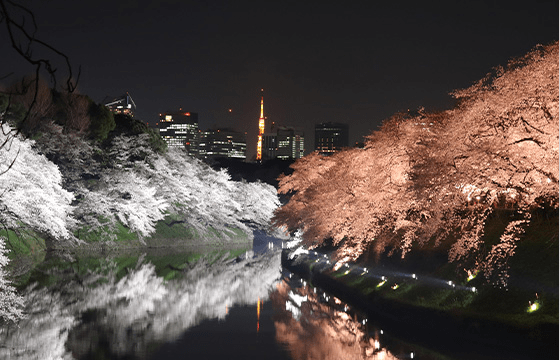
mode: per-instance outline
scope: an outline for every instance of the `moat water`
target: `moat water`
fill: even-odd
[[[132,255],[112,254],[50,256],[29,275],[29,285],[22,292],[25,298],[27,317],[16,325],[3,325],[0,329],[0,359],[299,359],[521,359],[529,357],[513,352],[498,356],[494,353],[480,353],[473,344],[456,344],[444,352],[399,339],[357,309],[321,289],[314,287],[281,267],[279,242],[267,246],[259,245],[252,249],[155,252]]]

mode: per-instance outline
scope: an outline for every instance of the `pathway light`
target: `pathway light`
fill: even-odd
[[[538,300],[534,301],[536,302],[529,302],[529,306],[527,310],[528,313],[531,313],[536,311],[540,308],[540,304]]]
[[[474,279],[478,273],[478,271],[472,272],[469,269],[468,274],[467,282],[468,282]]]

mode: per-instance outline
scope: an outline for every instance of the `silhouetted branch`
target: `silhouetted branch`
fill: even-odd
[[[65,80],[65,90],[71,93],[75,90],[82,70],[80,68],[75,82],[73,79],[73,70],[67,55],[40,39],[36,38],[37,24],[33,12],[26,7],[11,0],[0,0],[0,23],[4,22],[6,26],[6,30],[12,47],[20,57],[33,67],[35,75],[33,86],[33,98],[27,109],[22,121],[18,125],[17,129],[11,131],[14,136],[20,132],[22,126],[29,117],[33,108],[37,102],[37,95],[39,88],[40,73],[44,70],[48,73],[54,89],[57,87],[57,69],[53,64],[52,59],[41,57],[34,57],[33,52],[35,46],[45,49],[53,53],[55,58],[62,58],[69,76]],[[4,115],[0,114],[0,123],[4,124],[7,120],[6,114],[9,113],[12,102],[13,91],[4,92],[9,96],[8,106],[5,111]],[[18,11],[23,13],[21,18],[16,19],[15,15]],[[21,92],[25,93],[28,89],[24,86]],[[11,73],[1,78],[5,79],[13,73]],[[32,25],[26,25],[30,21]],[[32,86],[29,83],[27,87]]]

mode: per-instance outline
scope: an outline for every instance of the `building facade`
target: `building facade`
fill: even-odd
[[[293,127],[277,126],[274,132],[268,133],[263,135],[263,160],[279,159],[288,160],[292,160],[300,158],[304,156],[304,132]]]
[[[185,112],[181,110],[176,112],[168,112],[160,114],[158,126],[160,134],[169,147],[184,147],[188,151],[189,155],[198,156],[199,140],[198,115],[197,113]]]
[[[329,155],[344,148],[349,146],[349,129],[348,124],[328,122],[315,124],[315,151],[316,151],[323,155]]]
[[[246,133],[237,132],[231,129],[226,128],[224,129],[210,129],[206,131],[201,131],[199,137],[199,143],[198,154],[199,158],[204,159],[216,158],[220,157],[240,160],[245,162],[247,145],[246,138]]]
[[[126,93],[118,97],[106,97],[103,101],[103,105],[110,109],[114,113],[120,113],[128,115],[134,118],[134,111],[136,110],[136,106],[133,100],[127,91]]]

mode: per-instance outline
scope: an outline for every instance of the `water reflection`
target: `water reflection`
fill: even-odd
[[[183,259],[182,254],[173,254],[175,261],[171,264],[153,256],[127,259],[65,259],[45,267],[41,277],[34,277],[40,285],[31,286],[24,291],[27,317],[17,325],[0,326],[0,359],[109,359],[190,358],[219,359],[232,357],[274,359],[373,359],[452,359],[534,358],[511,353],[503,354],[487,349],[482,352],[467,343],[446,349],[446,344],[435,346],[401,337],[393,337],[397,332],[394,328],[385,334],[374,318],[368,319],[365,314],[331,295],[295,276],[281,276],[280,252],[270,251],[264,254],[254,255],[250,252],[240,258],[225,255],[196,257],[186,254],[183,266],[178,264],[177,258]],[[128,262],[130,266],[125,271],[122,264]],[[176,273],[176,278],[169,278],[170,273]],[[166,273],[162,268],[172,269]]]
[[[276,285],[276,291],[271,294],[271,300],[278,313],[275,318],[276,336],[278,342],[283,343],[294,360],[321,359],[402,359],[403,355],[396,356],[380,344],[381,331],[370,331],[367,324],[367,320],[363,315],[355,311],[338,299],[330,296],[322,291],[307,284],[302,280],[292,280],[286,278]],[[403,356],[410,358],[415,355],[411,352]]]
[[[189,263],[189,268],[177,278],[167,281],[157,276],[154,264],[140,259],[137,266],[120,279],[117,275],[119,268],[115,263],[110,261],[94,270],[74,271],[70,268],[53,268],[49,274],[50,286],[31,286],[24,292],[27,317],[17,325],[0,327],[0,358],[21,359],[66,359],[91,357],[120,358],[148,358],[150,352],[160,344],[177,339],[187,329],[206,319],[224,319],[230,306],[258,303],[259,311],[263,300],[267,300],[271,287],[279,278],[281,266],[279,252],[269,252],[251,258],[217,259],[202,258],[198,261]]]

